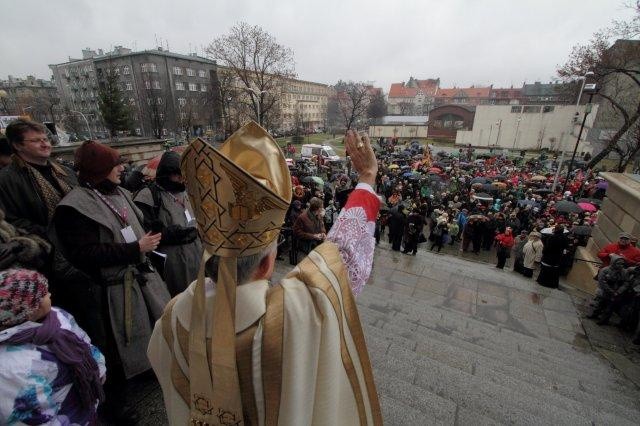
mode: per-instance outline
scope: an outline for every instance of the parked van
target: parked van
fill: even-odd
[[[320,154],[325,160],[334,161],[340,160],[340,158],[335,152],[332,147],[327,145],[309,144],[304,144],[301,149],[301,154],[300,154],[302,158],[311,158]]]

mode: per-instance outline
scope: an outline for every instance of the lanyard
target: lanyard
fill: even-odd
[[[107,206],[117,217],[121,221],[124,226],[128,225],[128,210],[125,206],[121,209],[116,208],[112,202],[110,201],[97,190],[93,189],[95,193]]]
[[[176,197],[171,193],[167,191],[167,192],[174,201],[174,202],[178,203],[181,207],[186,209],[184,200],[181,200]]]

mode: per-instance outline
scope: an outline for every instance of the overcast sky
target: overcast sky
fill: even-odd
[[[0,38],[0,78],[32,74],[42,78],[51,78],[47,64],[65,62],[69,56],[80,57],[83,47],[109,49],[116,44],[140,50],[154,48],[156,37],[168,43],[171,51],[185,53],[196,50],[202,55],[202,48],[239,21],[260,25],[280,42],[294,50],[298,78],[332,84],[339,79],[375,82],[387,92],[391,83],[405,81],[411,76],[418,78],[440,78],[442,87],[492,84],[496,87],[520,86],[523,82],[548,81],[555,78],[556,66],[564,61],[575,43],[586,41],[596,29],[606,26],[614,19],[627,19],[632,13],[623,7],[623,0],[232,0],[3,0],[2,5],[2,34]]]

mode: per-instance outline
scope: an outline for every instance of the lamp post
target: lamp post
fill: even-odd
[[[514,137],[513,148],[515,151],[517,140],[517,139],[519,128],[520,123],[522,119],[522,117],[519,117],[516,119],[517,125]]]
[[[87,119],[84,113],[80,112],[81,111],[70,110],[70,112],[80,114],[85,122],[86,125],[89,133],[89,139],[93,139],[91,128]]]
[[[250,94],[255,95],[256,99],[256,106],[257,118],[258,124],[262,125],[261,113],[261,109],[260,105],[261,97],[264,94],[268,93],[266,90],[258,91],[252,88],[246,88],[246,89]]]
[[[496,144],[494,145],[498,146],[499,145],[499,141],[501,133],[501,131],[502,119],[499,119],[497,123],[496,121],[496,125],[498,126],[498,131],[496,140]]]
[[[579,91],[576,103],[576,114],[580,113],[578,110],[582,94],[584,90],[586,82],[587,77],[595,75],[592,71],[585,72],[585,75],[577,78],[582,81],[580,91]],[[552,190],[554,193],[556,188],[559,177],[560,172],[564,158],[564,149],[562,149],[560,158],[552,186]],[[576,143],[576,150],[577,148],[577,142]],[[580,131],[582,131],[582,126]],[[564,194],[564,188],[563,191]]]
[[[565,192],[569,179],[569,177],[573,169],[574,162],[580,140],[586,121],[588,114],[591,112],[592,106],[591,102],[593,97],[597,90],[596,84],[590,84],[587,86],[583,85],[583,89],[585,86],[589,91],[589,99],[588,103],[585,107],[585,111],[578,135],[576,141],[568,169],[565,181],[563,185],[562,192],[563,193]]]

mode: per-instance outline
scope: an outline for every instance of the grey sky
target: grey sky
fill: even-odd
[[[48,63],[66,62],[68,56],[79,57],[84,47],[109,49],[116,44],[141,50],[155,47],[155,36],[169,43],[170,50],[182,53],[197,49],[198,53],[218,35],[227,32],[230,26],[240,21],[259,25],[275,36],[278,41],[294,50],[298,78],[332,84],[339,79],[373,81],[387,92],[391,82],[406,81],[410,75],[419,78],[440,77],[442,87],[493,84],[497,87],[520,86],[523,81],[548,81],[555,76],[556,65],[562,63],[575,43],[586,41],[595,30],[609,24],[612,19],[624,19],[632,15],[620,0],[279,0],[19,0],[3,0],[2,35],[0,39],[0,77],[33,75],[49,79]]]

